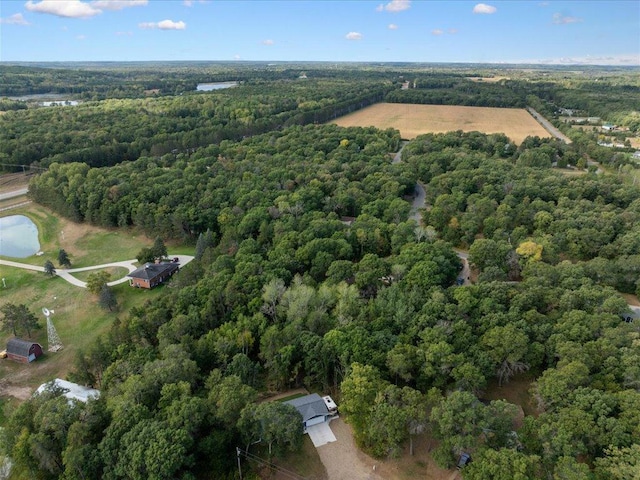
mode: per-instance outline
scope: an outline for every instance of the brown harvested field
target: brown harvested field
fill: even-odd
[[[494,83],[501,82],[499,81],[506,80],[510,80],[510,77],[500,76],[496,76],[494,77],[465,77],[469,80],[477,82]]]
[[[390,103],[379,103],[337,119],[333,123],[343,127],[358,126],[366,127],[373,126],[381,129],[394,128],[399,130],[403,139],[412,139],[419,135],[427,133],[441,133],[458,130],[469,131],[479,131],[485,133],[504,133],[518,145],[528,136],[550,137],[550,135],[525,109],[435,105],[400,104]]]

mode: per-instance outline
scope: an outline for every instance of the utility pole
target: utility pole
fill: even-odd
[[[240,448],[238,447],[236,447],[237,456],[237,460],[238,466],[239,476],[240,480],[242,480],[243,477],[242,476],[241,464],[240,457]]]

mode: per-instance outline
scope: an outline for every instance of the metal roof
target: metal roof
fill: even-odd
[[[36,391],[37,394],[47,391],[51,391],[57,388],[62,389],[62,395],[71,400],[72,399],[78,400],[86,403],[91,398],[98,398],[100,395],[100,391],[95,389],[90,388],[74,383],[57,378],[49,382],[41,385]]]
[[[30,341],[17,338],[13,338],[8,341],[6,350],[8,354],[12,354],[25,357],[29,357],[29,352],[33,344],[37,344],[37,342]]]

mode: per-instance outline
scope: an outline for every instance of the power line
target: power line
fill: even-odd
[[[45,171],[49,169],[44,167],[39,167],[31,165],[19,164],[14,164],[0,163],[0,166],[19,167],[23,168],[23,172],[27,169],[31,170],[32,169],[41,170]]]
[[[301,476],[294,472],[278,466],[258,456],[243,450],[238,447],[236,448],[238,459],[238,463],[240,475],[242,475],[240,468],[240,455],[243,455],[247,460],[252,461],[261,465],[266,466],[272,470],[277,472],[293,480],[306,480],[306,477]]]

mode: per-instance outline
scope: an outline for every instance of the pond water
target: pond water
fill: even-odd
[[[38,230],[36,226],[28,217],[21,215],[14,215],[0,218],[0,255],[10,257],[21,258],[25,258],[35,254],[39,251],[40,247],[38,239]]]
[[[234,87],[238,85],[238,82],[219,82],[215,83],[202,83],[198,84],[196,90],[199,91],[210,91],[224,89]]]

